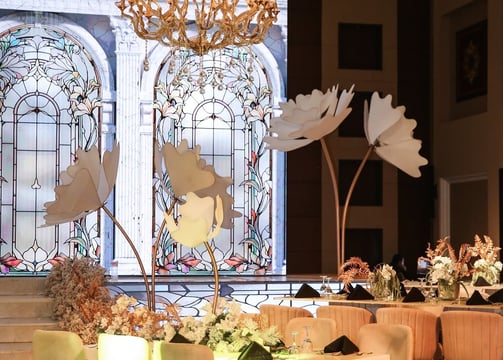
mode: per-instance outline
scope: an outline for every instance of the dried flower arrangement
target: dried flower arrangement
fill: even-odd
[[[437,283],[440,280],[444,280],[450,283],[456,282],[471,274],[472,270],[470,270],[468,265],[472,255],[469,244],[465,243],[461,245],[457,256],[453,247],[448,241],[448,237],[441,238],[443,239],[438,240],[435,249],[431,249],[429,242],[426,254],[431,266],[429,272],[430,279],[433,283]]]
[[[474,246],[469,248],[470,251],[473,257],[480,257],[473,263],[474,270],[472,280],[473,283],[477,283],[477,281],[481,276],[488,284],[492,285],[498,282],[503,266],[502,262],[498,260],[498,254],[501,249],[502,248],[494,246],[492,239],[488,236],[484,235],[483,240],[477,235],[474,236]]]
[[[61,329],[77,333],[82,339],[85,344],[93,344],[97,342],[97,329],[99,328],[100,320],[109,310],[113,302],[110,296],[109,290],[105,285],[105,269],[90,258],[67,258],[62,262],[55,264],[46,279],[46,295],[54,299],[53,318],[58,321],[58,325]]]
[[[361,258],[357,257],[350,257],[347,261],[342,264],[338,278],[344,285],[343,289],[345,292],[349,292],[349,287],[352,282],[357,279],[367,279],[370,272],[369,266],[367,262],[364,262]]]
[[[180,321],[177,312],[173,313],[171,308],[164,312],[149,310],[148,307],[140,303],[133,297],[125,295],[119,295],[116,299],[114,304],[106,310],[99,322],[99,331],[111,334],[137,336],[145,338],[147,340],[170,340],[176,333],[175,327],[171,324],[174,322],[179,323]]]

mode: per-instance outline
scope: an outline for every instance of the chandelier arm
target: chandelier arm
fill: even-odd
[[[243,46],[256,44],[262,41],[266,35],[267,31],[277,19],[278,10],[276,0],[263,0],[247,1],[248,7],[240,13],[236,14],[240,0],[221,0],[217,2],[213,0],[193,0],[195,24],[198,32],[193,36],[189,36],[188,21],[189,0],[177,1],[167,1],[163,6],[156,0],[119,0],[114,3],[121,12],[121,16],[131,20],[135,32],[141,39],[158,41],[166,46],[187,48],[202,56],[211,50],[223,48],[230,45]]]

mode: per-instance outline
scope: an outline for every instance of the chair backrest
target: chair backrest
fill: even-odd
[[[413,337],[411,328],[405,325],[391,324],[373,323],[373,324],[362,325],[358,333],[357,345],[361,352],[372,352],[378,354],[390,354],[390,360],[413,360]]]
[[[369,310],[353,306],[335,305],[324,305],[318,307],[316,311],[316,316],[319,318],[330,318],[336,321],[337,329],[337,337],[344,335],[348,337],[352,342],[356,343],[358,331],[361,326],[374,322],[374,316]]]
[[[142,337],[123,335],[117,335],[102,333],[98,337],[98,359],[101,360],[149,360],[151,350],[148,341]]]
[[[478,311],[446,311],[440,315],[442,338],[442,345],[445,360],[466,360],[470,359],[503,360],[503,318],[500,314]]]
[[[296,307],[292,307],[280,305],[268,304],[262,304],[259,308],[260,315],[263,315],[264,327],[276,326],[278,333],[283,341],[285,340],[285,331],[286,325],[288,321],[294,318],[301,317],[313,317],[313,314],[309,311],[303,308]]]
[[[33,360],[86,360],[85,349],[81,338],[76,334],[68,331],[50,330],[34,330],[32,345]]]
[[[213,360],[214,356],[212,350],[208,347],[204,345],[197,344],[179,343],[173,343],[163,342],[160,346],[160,350],[161,358],[158,360]]]
[[[324,318],[302,317],[291,319],[287,324],[285,330],[285,346],[289,347],[293,342],[293,332],[297,332],[296,339],[296,344],[300,347],[304,338],[306,338],[307,332],[312,342],[314,350],[323,350],[323,348],[337,338],[336,325],[335,321],[332,319]]]
[[[414,360],[432,360],[439,347],[439,319],[433,313],[419,309],[395,307],[383,307],[376,310],[376,317],[377,323],[408,325],[412,330],[414,342]]]

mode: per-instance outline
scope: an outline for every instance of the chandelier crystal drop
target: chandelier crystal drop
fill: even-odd
[[[268,30],[277,19],[279,11],[275,0],[119,0],[114,3],[120,10],[122,16],[130,19],[136,33],[141,39],[158,41],[168,46],[175,47],[181,47],[193,50],[197,55],[206,54],[209,50],[220,49],[230,45],[241,46],[256,44],[262,42]]]

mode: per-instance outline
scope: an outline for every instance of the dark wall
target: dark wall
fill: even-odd
[[[287,274],[321,273],[321,153],[319,141],[312,145],[287,153],[287,215],[286,234]],[[431,58],[430,1],[401,0],[397,2],[398,50],[398,93],[395,105],[406,104],[406,117],[416,119],[418,124],[414,132],[414,137],[423,140],[421,154],[431,160]],[[321,0],[302,1],[290,0],[288,4],[288,72],[287,95],[289,99],[299,94],[306,94],[321,87]],[[432,233],[434,212],[433,169],[429,166],[421,167],[422,177],[417,180],[399,171],[398,205],[399,209],[398,227],[399,239],[398,250],[405,256],[410,276],[415,276],[416,258],[423,255],[428,242],[432,242]]]
[[[406,105],[405,117],[417,120],[417,126],[414,130],[414,137],[422,140],[421,155],[432,161],[431,154],[432,139],[431,134],[432,119],[431,74],[431,26],[430,21],[431,5],[430,1],[400,0],[397,4],[397,22],[398,32],[397,36],[398,52],[398,90],[397,103]],[[398,247],[400,253],[405,257],[409,277],[415,276],[418,256],[424,256],[428,241],[432,242],[433,233],[434,201],[435,196],[433,182],[433,168],[429,165],[420,168],[422,175],[418,180],[400,172],[398,180],[398,199],[399,213],[398,224],[399,242]]]
[[[286,240],[287,274],[321,273],[320,255],[321,251],[321,152],[320,143],[317,141],[310,145],[287,153],[287,211]],[[314,89],[320,89],[321,83],[321,0],[312,0],[308,1],[290,0],[288,4],[288,69],[287,96],[290,100],[298,94],[308,94]]]

